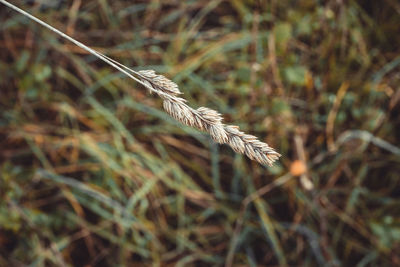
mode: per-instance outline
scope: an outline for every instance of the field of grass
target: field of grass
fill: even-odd
[[[227,146],[214,143],[208,134],[183,125],[163,112],[161,99],[83,50],[0,3],[0,266],[325,266],[400,266],[400,89],[400,3],[395,0],[327,0],[269,0],[112,1],[108,0],[34,1],[9,0],[14,4],[98,51],[136,70],[153,69],[176,82],[191,106],[212,108],[222,113],[226,123],[237,125],[277,150],[282,156],[273,167],[263,166],[235,152]]]

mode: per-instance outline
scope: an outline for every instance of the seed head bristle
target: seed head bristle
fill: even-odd
[[[179,89],[177,84],[170,80],[165,77],[165,76],[157,74],[154,70],[142,70],[138,72],[143,82],[147,83],[150,86],[157,90],[160,90],[168,93],[172,95],[177,95],[182,94]]]

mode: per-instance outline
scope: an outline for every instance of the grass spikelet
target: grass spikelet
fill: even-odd
[[[140,70],[142,71],[138,71],[138,73],[141,79],[146,82],[156,90],[159,90],[167,93],[171,95],[177,95],[182,94],[179,89],[177,84],[168,79],[162,75],[158,75],[154,70]]]

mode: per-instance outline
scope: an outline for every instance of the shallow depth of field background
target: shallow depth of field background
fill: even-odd
[[[206,106],[222,112],[227,123],[239,125],[243,131],[256,135],[281,153],[283,158],[273,167],[265,167],[233,152],[229,147],[217,145],[204,133],[181,125],[162,111],[161,100],[105,64],[44,28],[0,4],[0,266],[124,266],[156,265],[171,266],[257,266],[296,265],[319,266],[400,266],[400,40],[400,3],[395,0],[368,1],[342,0],[320,1],[315,0],[147,1],[76,0],[72,1],[10,1],[86,44],[135,69],[153,69],[177,82],[192,107]]]

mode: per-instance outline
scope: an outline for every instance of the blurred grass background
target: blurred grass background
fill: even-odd
[[[161,110],[161,100],[84,51],[0,4],[0,266],[137,266],[148,265],[177,266],[272,266],[281,265],[332,266],[400,266],[400,112],[400,3],[395,0],[341,0],[319,1],[315,0],[147,1],[74,0],[70,1],[10,1],[82,42],[135,69],[154,69],[177,82],[192,107],[206,106],[222,112],[226,121],[240,126],[242,130],[260,137],[283,155],[279,163],[270,169],[235,153],[229,147],[216,145],[206,134],[179,124]]]

